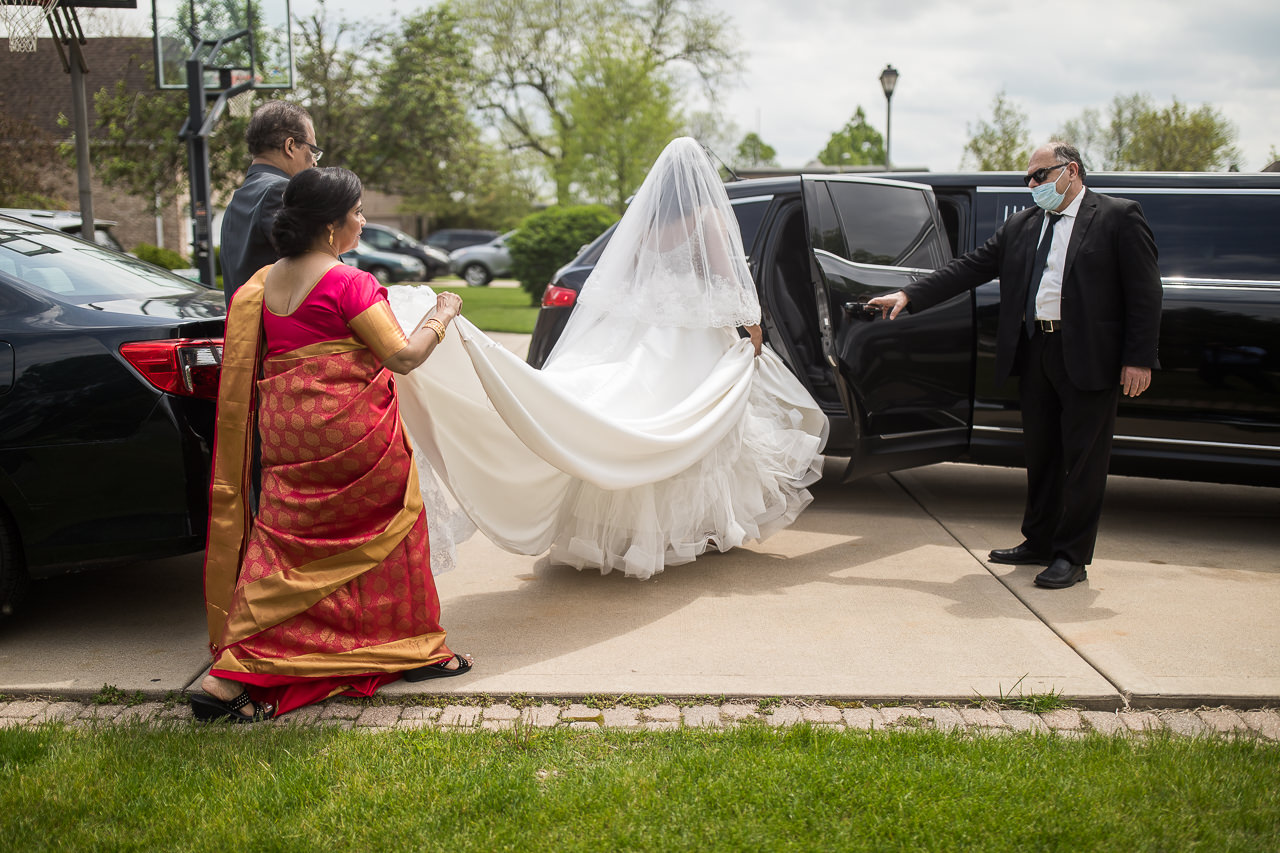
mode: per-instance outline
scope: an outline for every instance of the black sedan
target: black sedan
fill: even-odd
[[[929,310],[888,323],[863,310],[867,300],[896,290],[985,241],[1008,216],[1032,202],[1017,173],[923,174],[906,176],[809,175],[740,181],[726,185],[760,297],[766,339],[826,410],[832,427],[827,453],[850,458],[847,478],[949,460],[1016,466],[1021,463],[1022,439],[1016,389],[1012,382],[996,387],[993,368],[997,283],[989,283]],[[1280,174],[1090,174],[1090,188],[1140,201],[1158,241],[1165,296],[1160,345],[1161,368],[1146,395],[1120,403],[1112,463],[1113,473],[1230,483],[1280,486],[1280,243],[1274,232],[1280,217]],[[581,288],[608,241],[608,231],[559,272],[546,289],[529,351],[529,364],[542,366],[563,329]]]
[[[55,231],[0,215],[0,615],[11,613],[30,579],[102,564],[190,553],[203,548],[207,524],[210,461],[225,315],[223,295],[130,257]]]

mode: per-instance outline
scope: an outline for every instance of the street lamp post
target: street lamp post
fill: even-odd
[[[890,168],[891,112],[891,100],[899,75],[898,71],[890,64],[885,67],[879,76],[880,82],[886,98],[886,125],[884,167],[887,172]]]

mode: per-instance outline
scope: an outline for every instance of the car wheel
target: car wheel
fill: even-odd
[[[475,287],[480,287],[487,286],[490,282],[492,277],[488,269],[481,264],[477,263],[470,263],[462,271],[462,277],[468,286]]]
[[[368,271],[370,272],[380,284],[388,284],[392,279],[390,271],[388,268],[381,266],[375,266]]]
[[[13,523],[4,510],[0,508],[0,620],[10,616],[15,610],[26,593],[28,577],[22,560],[18,537]]]

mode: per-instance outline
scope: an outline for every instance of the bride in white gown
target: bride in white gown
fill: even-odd
[[[553,561],[647,578],[670,566],[692,561],[710,546],[723,551],[768,536],[793,522],[812,498],[806,488],[819,477],[828,422],[815,401],[768,346],[760,352],[735,329],[759,325],[760,309],[736,223],[722,183],[697,141],[683,137],[666,147],[635,197],[578,298],[574,313],[542,370],[535,370],[462,318],[425,366],[397,380],[402,417],[420,455],[435,566],[446,569],[452,539],[466,537],[469,525],[434,488],[433,470],[471,521],[500,547],[523,554],[549,553]],[[405,328],[412,328],[436,299],[427,287],[391,287],[390,302]]]

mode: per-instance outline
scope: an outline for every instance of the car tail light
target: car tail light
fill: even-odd
[[[163,391],[177,395],[213,400],[217,398],[224,342],[220,339],[169,339],[125,343],[120,346],[121,355],[154,386]]]
[[[548,285],[544,292],[541,303],[541,307],[570,307],[574,305],[577,296],[577,292],[571,289],[554,285]]]

